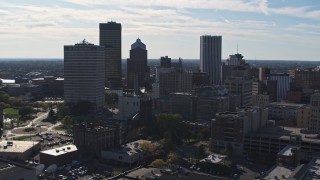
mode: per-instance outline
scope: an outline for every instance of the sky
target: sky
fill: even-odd
[[[139,37],[146,44],[148,51],[148,58],[155,59],[166,56],[176,59],[180,57],[184,59],[199,59],[200,53],[200,35],[222,35],[222,58],[226,59],[230,55],[238,52],[244,55],[245,59],[286,60],[320,60],[320,0],[314,0],[0,0],[0,58],[63,58],[63,46],[75,44],[86,38],[90,43],[99,44],[99,23],[104,23],[110,21],[115,21],[122,24],[122,58],[129,58],[130,45]]]

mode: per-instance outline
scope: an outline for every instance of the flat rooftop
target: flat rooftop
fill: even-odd
[[[263,179],[266,180],[271,180],[280,179],[278,180],[286,179],[291,175],[294,170],[294,168],[292,168],[281,166],[274,166],[269,172]]]
[[[299,147],[295,146],[291,146],[289,145],[287,146],[278,153],[278,155],[287,156],[292,156],[293,154],[293,150],[295,149],[299,149]]]
[[[307,173],[304,178],[306,179],[308,178],[312,179],[313,178],[318,178],[320,175],[320,157],[315,157],[309,162],[308,166],[308,170]]]
[[[277,106],[275,107],[279,108],[277,107],[284,108],[291,108],[298,109],[302,107],[306,106],[306,104],[298,104],[294,103],[280,102],[273,102],[269,104],[269,107]]]
[[[16,153],[21,153],[26,151],[39,144],[41,142],[35,141],[0,141],[0,153],[9,153],[7,152]],[[8,147],[8,143],[12,142],[12,147],[10,144]]]
[[[74,145],[67,145],[65,146],[64,146],[57,148],[50,149],[45,151],[41,151],[40,153],[46,154],[54,156],[58,156],[69,153],[74,152],[78,150],[76,146]]]
[[[251,132],[246,134],[246,137],[250,136],[251,137],[271,138],[274,138],[288,140],[290,139],[290,136],[299,136],[303,142],[310,142],[320,144],[320,138],[315,134],[306,134],[301,132],[302,128],[289,127],[285,127],[281,126],[282,127],[271,127],[259,129],[259,130],[255,132]]]
[[[202,162],[209,162],[214,164],[219,163],[224,160],[227,156],[226,155],[214,154],[216,153],[212,154],[205,158],[199,161]]]

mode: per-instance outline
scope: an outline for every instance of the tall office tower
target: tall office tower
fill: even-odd
[[[230,94],[235,94],[240,96],[240,105],[243,106],[250,106],[252,103],[252,81],[250,80],[248,80],[242,77],[230,77],[226,79],[224,83],[225,88],[227,89]]]
[[[107,23],[101,23],[99,24],[100,34],[100,46],[104,46],[105,48],[105,86],[110,88],[115,89],[121,88],[121,80],[122,76],[121,69],[121,24],[119,23],[113,22],[109,22]]]
[[[200,68],[201,72],[207,72],[209,76],[211,85],[212,84],[217,85],[221,84],[221,61],[222,37],[220,36],[216,36],[204,35],[200,37]]]
[[[312,133],[320,133],[320,93],[316,93],[311,96],[310,105],[311,108],[310,113],[309,128],[308,130]]]
[[[270,68],[259,67],[259,80],[262,81],[267,80],[269,76],[271,71]]]
[[[169,56],[163,56],[165,57],[161,57],[160,62],[160,67],[163,68],[170,68],[171,66],[171,58],[167,57]]]
[[[236,66],[243,65],[245,64],[245,60],[242,58],[245,57],[241,55],[243,54],[236,53],[238,54],[230,55],[229,54],[229,59],[227,59],[226,64],[227,65],[231,65]]]
[[[127,87],[130,88],[136,88],[140,87],[145,86],[147,69],[147,54],[146,45],[138,38],[135,43],[131,44],[130,57],[127,61]]]
[[[77,103],[81,101],[88,101],[92,103],[94,110],[98,111],[102,109],[104,105],[105,100],[104,85],[105,81],[104,70],[105,60],[104,62],[105,54],[104,47],[99,46],[86,42],[84,39],[82,42],[74,45],[68,45],[64,46],[64,99],[66,103]]]

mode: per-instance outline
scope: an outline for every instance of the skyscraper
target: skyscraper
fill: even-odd
[[[130,88],[135,88],[145,86],[146,77],[147,69],[147,54],[146,45],[138,38],[135,43],[131,44],[130,57],[127,61],[127,87]]]
[[[221,61],[222,37],[220,36],[216,36],[204,35],[200,37],[200,68],[201,72],[205,72],[208,73],[211,85],[212,84],[217,85],[221,84]]]
[[[311,110],[310,111],[309,129],[308,129],[310,133],[315,133],[319,134],[320,132],[320,93],[318,92],[317,92],[311,96],[310,103]]]
[[[104,47],[99,46],[86,42],[84,39],[82,42],[74,45],[68,45],[64,46],[64,99],[66,103],[77,103],[81,101],[87,101],[91,102],[95,110],[100,110],[103,108],[105,100],[104,85],[105,81],[104,72],[104,67],[105,63],[104,58]]]
[[[110,22],[106,23],[101,23],[99,24],[100,34],[100,46],[104,46],[105,48],[105,86],[110,88],[114,88],[116,89],[121,87],[121,79],[122,75],[121,70],[121,24],[119,23],[113,22]]]

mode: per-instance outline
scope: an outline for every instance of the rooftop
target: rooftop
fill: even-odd
[[[263,179],[268,180],[281,179],[279,180],[286,179],[291,175],[294,170],[295,169],[287,167],[281,166],[274,166],[269,172]]]
[[[58,156],[72,152],[74,152],[78,150],[76,146],[74,145],[65,145],[67,146],[63,146],[58,148],[51,149],[44,151],[39,152],[42,153],[54,156]]]
[[[30,149],[40,143],[41,142],[35,141],[0,141],[0,153],[12,152],[13,153],[22,153]]]
[[[128,143],[125,145],[124,145],[120,148],[114,149],[110,151],[115,152],[116,152],[120,154],[126,154],[130,156],[138,153],[142,152],[141,145],[141,144],[145,142],[152,143],[151,141],[145,140],[138,140],[136,141],[135,141]],[[109,151],[111,150],[106,150]]]
[[[199,161],[202,162],[210,162],[215,164],[220,162],[224,160],[227,156],[225,155],[216,154],[212,154],[207,157]]]
[[[251,132],[246,135],[246,136],[268,138],[277,138],[287,140],[289,140],[291,135],[292,136],[293,136],[301,138],[302,141],[307,142],[317,143],[320,144],[320,138],[318,138],[316,134],[306,134],[302,132],[301,133],[302,128],[290,127],[286,127],[280,126],[282,127],[274,127],[262,128],[255,132]]]
[[[273,102],[269,104],[269,107],[273,107],[274,106],[278,108],[296,108],[296,109],[306,106],[306,104],[298,104],[294,103],[280,102]]]
[[[308,170],[307,173],[304,178],[307,179],[320,178],[320,157],[315,157],[309,162],[308,166]]]
[[[293,155],[293,151],[297,149],[299,149],[299,147],[295,146],[291,146],[289,145],[287,146],[278,153],[278,155],[287,156],[292,156]]]

